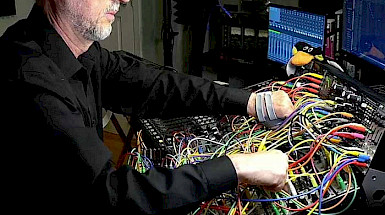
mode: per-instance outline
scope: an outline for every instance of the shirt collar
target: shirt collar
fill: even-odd
[[[78,60],[85,68],[89,75],[94,67],[95,63],[95,57],[94,53],[98,52],[97,51],[95,44],[94,42],[87,51],[79,56],[78,59]]]
[[[67,45],[62,38],[53,27],[50,23],[42,8],[35,4],[32,9],[32,10],[27,19],[31,21],[32,25],[34,25],[36,30],[35,39],[40,45],[44,54],[48,56],[52,61],[54,61],[67,78],[72,77],[76,72],[80,70],[83,66],[79,61],[73,54]],[[86,58],[87,65],[84,65],[88,71],[91,65],[93,61],[93,55],[87,52],[82,54],[82,58]],[[94,49],[94,44],[93,44],[89,50]]]

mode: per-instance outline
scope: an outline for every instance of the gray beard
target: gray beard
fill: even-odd
[[[111,34],[112,30],[112,26],[104,27],[102,27],[95,25],[89,28],[85,28],[81,33],[83,36],[85,38],[92,41],[100,41],[105,39]]]
[[[74,27],[76,31],[80,33],[85,39],[92,41],[100,41],[105,39],[110,35],[112,31],[112,27],[111,25],[107,27],[98,26],[97,24],[92,22],[88,20],[83,16],[78,14],[73,13],[72,11],[68,11]]]

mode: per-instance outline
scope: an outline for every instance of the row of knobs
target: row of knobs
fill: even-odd
[[[370,108],[367,103],[362,102],[362,96],[358,95],[351,91],[345,89],[344,86],[338,84],[334,84],[333,88],[336,92],[340,92],[341,93],[341,97],[335,97],[335,101],[339,102],[343,102],[342,104],[338,104],[337,107],[353,107],[353,105],[345,102],[359,103],[362,109],[363,108]],[[374,112],[376,113],[372,113],[373,120],[379,123],[384,126],[385,126],[385,111],[382,112],[378,111]],[[380,105],[380,107],[376,107],[378,110],[385,109],[385,108]]]

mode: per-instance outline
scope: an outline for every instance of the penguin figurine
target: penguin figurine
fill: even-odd
[[[318,59],[316,60],[323,61],[324,59],[322,53],[322,48],[320,47],[314,47],[304,42],[299,42],[294,45],[294,46],[292,50],[293,55],[291,59],[290,60],[293,65],[297,66],[301,66],[306,65],[312,61],[314,59]]]
[[[310,64],[313,60],[321,61],[321,62],[325,61],[322,50],[322,47],[314,47],[309,44],[305,42],[297,42],[294,46],[292,50],[293,55],[290,59],[286,66],[286,71],[288,76],[294,75],[296,70],[296,67],[300,67],[303,66]],[[336,67],[340,70],[343,71],[341,67],[336,63],[333,61],[326,60],[328,61],[326,62]]]

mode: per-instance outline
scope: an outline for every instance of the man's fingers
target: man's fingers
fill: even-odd
[[[263,186],[262,188],[265,190],[275,192],[279,192],[283,190],[288,191],[289,189],[288,185],[285,183],[283,183],[277,186]]]

